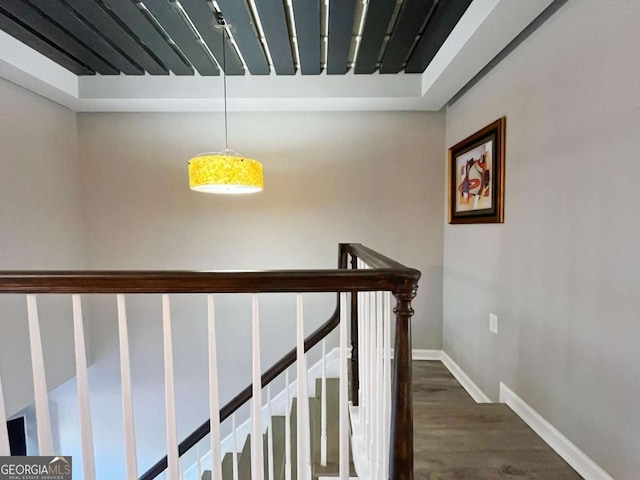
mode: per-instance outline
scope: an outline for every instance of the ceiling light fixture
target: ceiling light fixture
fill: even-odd
[[[196,192],[225,194],[243,194],[259,192],[263,190],[263,167],[259,161],[241,156],[228,148],[228,133],[227,110],[225,36],[227,32],[228,25],[222,16],[218,13],[219,28],[223,28],[223,63],[222,67],[224,100],[224,120],[225,146],[224,150],[214,153],[203,153],[189,160],[188,167],[190,188]]]

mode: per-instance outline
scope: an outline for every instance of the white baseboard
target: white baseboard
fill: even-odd
[[[446,352],[442,351],[441,357],[441,361],[469,394],[477,403],[492,403],[491,399],[483,392],[461,368]]]
[[[443,352],[442,350],[428,349],[412,349],[412,359],[415,360],[437,361],[441,361]]]
[[[505,403],[557,453],[570,465],[586,480],[614,480],[610,475],[530,406],[514,392],[501,382],[500,385],[500,402]]]
[[[318,480],[335,480],[339,477],[333,476],[318,476]],[[359,480],[359,477],[349,477],[349,480]]]
[[[430,349],[412,349],[412,360],[421,361],[421,360],[428,361],[440,361],[442,358],[442,350]],[[394,350],[392,347],[391,352],[391,358],[394,358]]]

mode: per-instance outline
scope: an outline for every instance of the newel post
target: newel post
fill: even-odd
[[[411,300],[416,296],[417,284],[412,284],[404,286],[393,293],[397,303],[394,312],[396,316],[396,325],[394,359],[394,373],[392,397],[392,407],[389,467],[389,478],[393,480],[413,480],[413,415],[412,392],[412,359],[411,336],[411,318],[415,312],[411,306]]]

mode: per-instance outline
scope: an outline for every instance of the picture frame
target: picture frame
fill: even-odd
[[[505,148],[506,122],[506,117],[502,117],[448,149],[449,179],[449,224],[494,223],[504,223]]]

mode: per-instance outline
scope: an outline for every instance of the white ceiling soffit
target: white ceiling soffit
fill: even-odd
[[[422,75],[422,89],[425,110],[437,110],[444,106],[458,92],[486,65],[539,15],[551,4],[553,0],[520,1],[498,0],[474,0]]]
[[[73,109],[77,106],[79,95],[79,77],[28,46],[20,42],[0,29],[0,76],[10,81],[53,101]]]
[[[232,76],[227,79],[229,109],[237,111],[305,111],[440,110],[449,100],[548,6],[553,0],[474,0],[423,74],[357,75],[351,72],[345,75],[289,76]],[[219,111],[223,109],[221,77],[184,76],[125,76],[77,76],[0,30],[0,76],[53,101],[78,112],[154,112]]]

